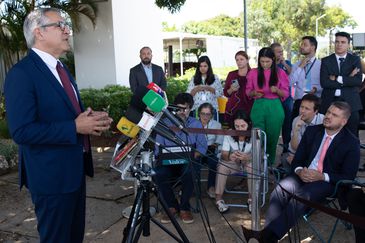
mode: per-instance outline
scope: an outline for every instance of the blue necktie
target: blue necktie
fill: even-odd
[[[305,87],[305,91],[310,91],[312,89],[311,84],[311,75],[310,68],[312,63],[310,62],[308,62],[305,67],[305,75],[306,73],[305,77],[306,81]]]

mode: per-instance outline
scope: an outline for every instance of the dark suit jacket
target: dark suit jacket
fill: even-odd
[[[149,83],[143,67],[141,63],[130,69],[129,82],[132,93],[136,93],[135,92],[138,86],[147,86]],[[166,80],[165,75],[162,68],[158,65],[152,64],[152,68],[153,82],[156,84],[165,91],[166,89],[167,84]]]
[[[343,128],[335,137],[327,151],[323,164],[323,172],[328,174],[330,179],[330,183],[335,184],[340,180],[346,179],[347,180],[352,180],[355,178],[360,160],[360,148],[359,141],[347,128]],[[324,129],[323,125],[308,126],[301,140],[293,160],[292,165],[293,170],[298,167],[308,167],[317,153],[324,135]]]
[[[62,86],[39,56],[34,51],[30,50],[27,56],[15,65],[7,75],[4,88],[7,116],[10,132],[14,140],[19,146],[19,164],[20,186],[26,185],[31,193],[43,195],[66,193],[74,191],[80,188],[85,173],[92,176],[93,170],[91,154],[83,155],[83,136],[77,134],[75,120],[77,113]],[[79,101],[80,97],[76,84],[68,72],[71,81],[77,92]]]
[[[334,100],[335,94],[335,89],[341,89],[341,98],[348,103],[351,107],[353,111],[357,111],[362,109],[361,101],[359,94],[359,89],[361,85],[362,79],[362,71],[358,72],[354,77],[350,77],[351,72],[356,68],[361,68],[360,58],[349,53],[348,53],[345,59],[340,72],[335,54],[326,57],[321,60],[320,83],[323,89],[321,99],[320,113],[325,114],[327,110],[330,105]],[[343,84],[338,83],[337,81],[333,81],[329,79],[329,75],[342,76],[343,78]]]

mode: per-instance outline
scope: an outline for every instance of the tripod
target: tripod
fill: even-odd
[[[188,243],[189,241],[178,223],[175,218],[170,212],[168,207],[164,199],[159,196],[159,192],[155,186],[151,181],[151,175],[153,172],[151,169],[145,170],[142,168],[135,168],[134,166],[133,171],[134,169],[133,175],[138,179],[138,185],[137,192],[130,216],[128,222],[127,226],[123,229],[123,243],[132,243],[138,242],[140,236],[143,230],[143,236],[150,236],[150,220],[158,226],[178,242]],[[154,193],[157,198],[162,205],[163,209],[170,219],[172,223],[180,237],[179,238],[165,227],[159,222],[151,216],[149,209],[150,209],[150,192]],[[141,207],[142,209],[142,214],[140,215]]]

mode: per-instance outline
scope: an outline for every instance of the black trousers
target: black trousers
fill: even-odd
[[[361,189],[357,188],[356,189],[352,189],[347,195],[349,210],[350,213],[355,215],[365,217],[365,194]],[[356,239],[356,243],[361,243],[365,242],[365,230],[356,226],[354,226],[355,235]]]

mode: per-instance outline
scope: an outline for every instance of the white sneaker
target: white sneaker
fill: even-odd
[[[207,193],[209,197],[209,198],[213,198],[214,199],[216,195],[213,188],[212,191],[210,188],[209,190],[208,188]]]
[[[216,202],[216,205],[220,213],[224,213],[228,211],[229,209],[229,207],[225,204],[224,200],[220,200]]]

